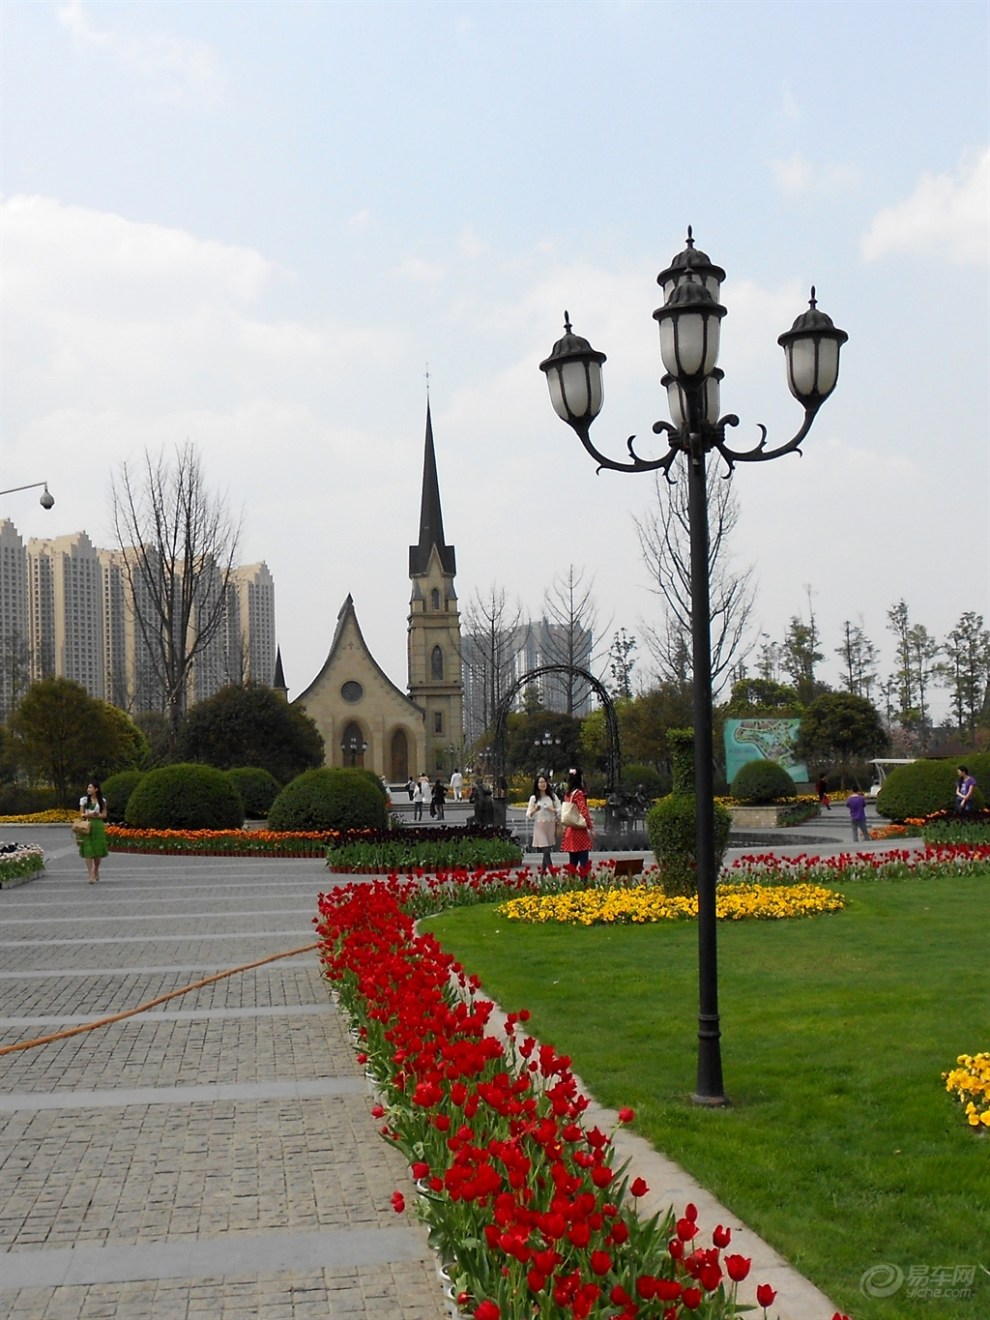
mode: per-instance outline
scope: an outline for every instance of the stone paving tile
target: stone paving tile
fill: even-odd
[[[0,940],[0,959],[5,971],[50,971],[56,978],[65,966],[80,972],[88,967],[131,966],[141,959],[152,965],[201,964],[225,968],[261,959],[268,955],[302,946],[312,941],[314,933],[301,922],[297,925],[281,927],[266,934],[241,935],[235,930],[209,937],[196,934],[177,941],[172,935],[157,937],[125,935],[117,939],[104,928],[98,937],[79,942],[46,940],[35,943],[20,939],[16,945]]]
[[[256,1320],[399,1320],[437,1320],[443,1314],[436,1302],[438,1287],[432,1263],[416,1261],[401,1265],[315,1271],[310,1274],[242,1276],[18,1290],[2,1300],[0,1313],[9,1320]]]
[[[327,1012],[319,1015],[155,1022],[136,1017],[39,1048],[6,1056],[2,1089],[5,1093],[38,1091],[97,1090],[112,1087],[168,1086],[284,1080],[356,1075],[354,1056],[338,1017],[327,1001]],[[48,1029],[19,1028],[0,1031],[0,1044],[47,1034]],[[312,972],[313,994],[327,996],[320,979]]]
[[[242,1320],[387,1320],[440,1320],[445,1312],[424,1230],[411,1214],[396,1218],[391,1191],[409,1183],[405,1162],[378,1134],[351,1047],[311,952],[202,987],[160,1007],[169,1017],[142,1016],[5,1057],[0,1088],[0,1240],[12,1278],[16,1256],[21,1282],[4,1290],[0,1255],[0,1317],[16,1320]],[[317,894],[335,883],[319,860],[283,861],[274,866],[237,859],[110,857],[99,887],[87,887],[80,861],[60,832],[52,832],[47,873],[40,880],[0,895],[0,1044],[46,1035],[66,1018],[108,1016],[227,968],[312,942]],[[356,1234],[364,1245],[357,1256],[303,1258],[286,1267],[285,1244],[294,1236]],[[96,1253],[96,1283],[24,1287],[76,1253]],[[391,1255],[387,1242],[400,1222],[413,1247],[410,1259]],[[260,1260],[237,1244],[258,1235],[273,1248]],[[185,1093],[183,1087],[237,1087],[235,1094]],[[185,1266],[167,1265],[160,1254],[178,1249]],[[300,1090],[264,1095],[269,1082]],[[134,1283],[133,1261],[148,1277]],[[200,1253],[191,1267],[186,1244]],[[58,1096],[56,1108],[34,1102]],[[37,1256],[42,1273],[25,1267]],[[35,1027],[18,1019],[47,1019]]]
[[[18,1016],[102,1016],[124,1011],[227,969],[219,966],[206,972],[163,972],[149,975],[131,971],[117,975],[104,971],[91,977],[45,978],[19,978],[9,975],[0,982],[0,1014],[6,1013],[16,1001]],[[295,959],[271,964],[226,978],[170,1001],[170,1008],[186,1010],[304,1005],[314,1003],[314,982],[311,958],[301,955]]]
[[[240,1101],[214,1104],[131,1106],[117,1110],[15,1111],[3,1141],[4,1204],[0,1216],[0,1245],[8,1249],[34,1246],[150,1242],[267,1229],[389,1228],[396,1218],[389,1202],[397,1180],[384,1143],[361,1140],[371,1122],[366,1097],[336,1097],[255,1103]]]

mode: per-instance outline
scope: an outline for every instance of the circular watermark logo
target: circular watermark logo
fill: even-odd
[[[859,1285],[862,1294],[871,1298],[883,1298],[890,1297],[902,1287],[905,1277],[903,1272],[897,1265],[888,1263],[878,1263],[865,1271],[861,1277]]]

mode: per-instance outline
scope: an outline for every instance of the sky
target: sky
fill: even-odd
[[[737,467],[731,567],[754,570],[754,634],[781,641],[791,618],[813,610],[826,658],[819,675],[838,684],[843,622],[858,623],[881,649],[881,677],[895,667],[886,611],[898,600],[939,639],[970,609],[990,619],[990,394],[988,390],[990,127],[986,3],[712,3],[701,0],[531,3],[112,2],[5,0],[0,13],[2,488],[47,479],[57,504],[45,513],[32,490],[5,497],[0,508],[25,538],[87,531],[97,546],[113,545],[109,478],[124,463],[192,442],[211,486],[243,520],[240,562],[266,561],[275,579],[278,638],[291,697],[317,676],[348,592],[373,655],[404,688],[409,545],[416,541],[428,388],[447,540],[456,546],[460,608],[498,588],[527,615],[540,615],[545,591],[573,567],[592,588],[603,651],[619,627],[639,636],[662,616],[635,530],[657,501],[653,477],[597,471],[552,409],[540,365],[561,333],[566,308],[576,331],[605,353],[605,406],[591,433],[599,449],[620,459],[633,433],[646,454],[664,452],[650,430],[667,412],[653,311],[662,301],[655,277],[683,247],[686,233],[723,269],[722,408],[741,417],[732,446],[785,442],[801,425],[776,339],[806,307],[813,283],[820,308],[848,333],[837,386],[798,456]],[[648,680],[653,662],[641,644],[634,679]]]

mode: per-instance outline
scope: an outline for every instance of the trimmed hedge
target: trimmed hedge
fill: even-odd
[[[877,813],[893,822],[927,817],[942,811],[955,811],[958,762],[946,760],[919,760],[892,770],[876,799]],[[985,807],[984,795],[978,787],[974,795],[974,802],[977,809]],[[963,763],[970,767],[970,760],[959,758]]]
[[[239,793],[224,772],[209,766],[192,763],[177,763],[149,771],[135,787],[128,802],[125,818],[128,827],[150,829],[240,829],[244,819],[244,805]]]
[[[654,804],[645,817],[648,838],[660,869],[660,886],[667,895],[695,896],[697,891],[696,826],[696,800],[694,794],[671,794]],[[716,873],[720,870],[728,846],[732,821],[731,811],[719,802],[714,802],[715,857]]]
[[[127,805],[135,788],[144,776],[145,771],[130,769],[112,775],[102,783],[102,789],[108,808],[108,820],[112,823],[122,824],[125,820]]]
[[[731,785],[731,795],[742,803],[749,805],[764,805],[794,798],[796,794],[795,784],[788,772],[777,761],[762,759],[748,762],[741,767]]]
[[[319,830],[384,829],[387,822],[386,800],[380,783],[376,786],[362,768],[324,768],[304,772],[283,788],[271,806],[268,817],[270,828],[277,831]]]
[[[280,784],[269,771],[260,767],[240,767],[223,771],[242,798],[246,817],[252,819],[265,819],[280,790]]]

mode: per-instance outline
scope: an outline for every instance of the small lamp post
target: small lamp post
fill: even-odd
[[[349,754],[351,759],[350,764],[351,767],[356,767],[358,754],[363,755],[367,751],[368,745],[366,741],[359,741],[356,737],[353,737],[341,743],[341,749],[345,755]]]
[[[662,378],[673,422],[656,421],[652,432],[667,435],[668,452],[659,459],[643,459],[634,448],[635,435],[627,440],[628,460],[619,462],[602,454],[590,440],[590,427],[603,404],[602,365],[607,358],[574,332],[565,310],[565,333],[539,367],[546,375],[553,408],[570,425],[599,468],[628,473],[662,471],[670,482],[673,462],[683,454],[688,471],[692,614],[693,705],[694,716],[699,962],[699,1011],[696,1104],[726,1104],[722,1074],[717,979],[716,864],[714,842],[712,706],[706,455],[716,450],[731,472],[737,462],[761,462],[799,451],[817,413],[838,382],[839,350],[849,337],[818,309],[814,286],[808,308],[778,340],[784,350],[789,389],[804,409],[804,423],[789,442],[767,449],[765,426],[754,449],[737,451],[725,444],[726,427],[739,425],[736,415],[719,416],[722,373],[717,366],[721,322],[728,311],[717,301],[725,272],[695,247],[690,227],[685,248],[658,277],[665,301],[653,314],[659,329],[661,357],[666,374]]]
[[[49,491],[47,482],[37,482],[1,491],[0,496],[6,495],[28,489],[34,489],[39,487],[43,487],[43,492],[38,501],[45,510],[49,510],[55,505],[55,500]]]
[[[543,751],[543,767],[547,774],[548,781],[552,781],[554,771],[552,749],[561,747],[561,738],[553,735],[548,728],[538,737],[534,741],[534,747]]]

